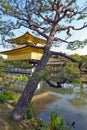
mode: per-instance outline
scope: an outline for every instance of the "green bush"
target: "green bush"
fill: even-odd
[[[6,102],[6,98],[3,93],[0,93],[0,103],[2,103]]]
[[[10,91],[6,91],[3,93],[7,100],[15,100],[16,99],[16,95],[12,92]]]
[[[13,92],[9,91],[5,91],[1,93],[0,94],[0,103],[4,103],[9,100],[14,100],[15,101],[16,100],[16,96]]]
[[[33,105],[32,107],[33,104],[32,103],[28,106],[25,117],[23,118],[26,120],[30,119],[34,116],[33,109]]]
[[[50,119],[48,126],[45,121],[42,119],[37,119],[33,117],[32,119],[31,117],[31,122],[32,126],[36,129],[34,130],[71,130],[71,129],[66,123],[63,117],[62,116],[57,114],[58,113],[53,112],[52,114],[51,112]]]
[[[45,122],[43,121],[45,120],[39,119],[36,121],[38,122],[38,126],[37,130],[48,130],[48,128]]]
[[[49,123],[50,129],[55,130],[70,130],[70,129],[66,124],[64,118],[60,115],[56,114],[58,113],[53,112],[52,114],[51,112],[50,119],[50,125]]]

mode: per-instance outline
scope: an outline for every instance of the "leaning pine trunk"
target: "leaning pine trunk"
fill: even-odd
[[[48,62],[50,55],[50,51],[46,51],[43,56],[41,60],[37,66],[37,67],[31,78],[28,82],[24,90],[22,95],[19,100],[16,106],[11,113],[11,116],[14,121],[18,121],[17,122],[22,120],[26,112],[27,108],[30,103],[36,89],[39,82],[40,82],[41,78],[41,76],[38,76],[42,71],[45,67],[47,62]]]

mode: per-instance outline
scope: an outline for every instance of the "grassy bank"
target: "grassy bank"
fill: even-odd
[[[30,121],[26,122],[28,121],[23,121],[20,123],[16,123],[12,121],[11,120],[9,117],[10,113],[13,108],[12,106],[6,103],[4,104],[0,104],[0,130],[34,130],[30,123],[28,122]]]
[[[34,96],[32,100],[33,104],[33,107],[35,116],[39,114],[46,109],[46,106],[47,104],[52,102],[59,98],[59,97],[49,93],[50,92],[46,92],[44,93],[43,93],[39,95]]]
[[[4,104],[0,104],[0,130],[34,130],[34,129],[31,125],[29,121],[23,121],[20,123],[16,123],[10,120],[9,116],[11,111],[12,111],[13,108],[10,104],[6,103]],[[34,114],[37,115],[41,112],[45,110],[46,109],[46,105],[51,102],[57,99],[58,97],[55,96],[47,92],[45,93],[44,93],[40,95],[34,96],[32,100],[33,104]]]

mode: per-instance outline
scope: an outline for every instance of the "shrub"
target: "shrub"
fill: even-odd
[[[37,119],[34,117],[33,116],[30,120],[31,123],[33,127],[37,130],[38,130],[39,126]]]
[[[34,116],[33,109],[33,105],[32,107],[33,104],[32,103],[28,106],[26,114],[24,118],[26,120],[30,119]]]
[[[70,129],[66,124],[64,118],[60,115],[56,114],[58,113],[53,112],[52,114],[51,112],[50,119],[50,126],[49,124],[50,130],[70,130]]]
[[[2,94],[4,93],[0,93],[0,103],[2,103],[6,102],[6,97]]]
[[[45,122],[41,119],[36,119],[34,116],[32,119],[31,117],[31,121],[30,119],[32,125],[35,129],[36,130],[48,130],[48,127]]]
[[[0,103],[4,103],[9,100],[14,100],[15,101],[16,100],[16,96],[13,92],[9,91],[2,91],[4,92],[0,93]]]
[[[15,100],[16,99],[16,95],[12,92],[10,91],[7,91],[3,92],[3,93],[7,100]]]
[[[45,120],[39,119],[36,121],[38,122],[38,126],[37,130],[48,130],[48,127],[44,121]]]

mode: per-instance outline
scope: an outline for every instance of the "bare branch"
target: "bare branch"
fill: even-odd
[[[19,7],[18,3],[15,1],[16,7],[19,10],[19,15],[26,16],[26,19],[28,17],[27,14],[22,11]],[[27,0],[26,0],[27,1]],[[25,7],[26,8],[26,7]],[[27,10],[27,9],[26,10]],[[28,12],[27,13],[28,13]]]
[[[48,0],[48,1],[52,8],[53,4],[51,0],[50,0]]]
[[[68,41],[60,38],[55,37],[54,40],[55,41],[60,41],[66,43],[72,44],[76,42],[79,42],[79,40],[72,41]]]
[[[76,0],[72,0],[67,4],[67,8],[68,7],[74,3],[75,1],[76,3]]]
[[[12,26],[7,25],[8,29],[10,27],[13,29],[11,30],[16,29],[21,29],[19,28],[23,26],[27,28],[29,27],[21,23],[17,26],[14,26],[10,25]]]
[[[83,26],[79,28],[75,28],[74,26],[69,27],[72,28],[74,30],[80,30],[85,28],[86,26],[87,28],[87,22],[85,22]]]
[[[83,64],[81,60],[78,66],[81,72],[87,73],[87,70],[85,69],[83,69],[82,65],[83,67]]]
[[[64,54],[66,53],[59,52],[55,52],[51,51],[51,54],[54,55],[58,55],[62,57],[64,57],[72,61],[73,62],[78,62],[79,64],[80,61],[74,58],[69,55]]]
[[[87,14],[87,7],[86,7],[80,11],[78,12],[81,14]]]
[[[70,29],[71,28],[69,28],[66,33],[67,33],[68,36],[71,36]]]
[[[22,44],[25,44],[33,48],[42,49],[43,51],[45,47],[40,46],[36,46],[36,44],[33,44],[29,42],[25,42]]]
[[[25,45],[30,46],[30,47],[39,49],[44,50],[45,46],[37,46],[37,44],[35,43],[33,44],[29,42],[25,42],[21,45]],[[9,43],[9,40],[5,40],[5,41]],[[19,43],[14,43],[17,44],[19,45]]]
[[[18,15],[15,13],[14,15],[9,12],[8,13],[4,10],[1,8],[0,7],[0,12],[1,10],[4,14],[17,18],[19,20],[27,21],[25,20],[28,20],[23,17],[22,18],[20,14]]]
[[[48,39],[48,36],[43,32],[39,30],[41,29],[42,30],[46,29],[41,27],[38,25],[38,24],[32,21],[33,22],[29,25],[30,29],[36,31],[41,35],[47,39]]]
[[[53,83],[49,80],[44,78],[44,79],[46,82],[46,84],[47,82],[49,86],[55,88],[62,88],[62,85],[60,85],[64,82],[58,82],[55,84]]]
[[[78,9],[76,7],[77,10],[75,11],[68,7],[73,4],[76,0],[71,0],[68,4],[64,6],[65,5],[61,5],[59,8],[61,7],[61,9],[59,13],[63,13],[63,14],[60,18],[60,20],[64,18],[66,15],[66,17],[71,19],[71,18],[77,14],[78,12]]]
[[[44,17],[39,11],[39,16],[45,21],[49,23],[53,23],[53,20],[52,20],[47,17]]]
[[[78,14],[78,10],[75,11],[69,8],[64,11],[65,15],[67,18],[71,18],[77,14]]]
[[[48,37],[45,33],[41,32],[38,28],[31,28],[31,30],[37,31],[40,35],[47,39],[48,39]]]
[[[78,31],[79,30],[81,30],[87,27],[87,22],[85,23],[84,24],[82,27],[76,28],[74,26],[70,26],[62,27],[57,28],[57,31],[63,31],[67,30],[67,35],[70,36],[71,36],[70,29]]]

